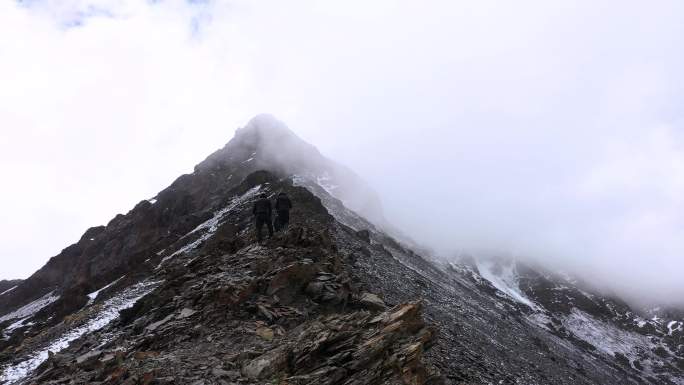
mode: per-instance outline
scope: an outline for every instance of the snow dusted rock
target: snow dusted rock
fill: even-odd
[[[552,273],[538,266],[524,265],[516,261],[499,259],[478,260],[472,267],[480,274],[479,285],[495,287],[497,295],[510,301],[527,314],[527,319],[555,336],[567,341],[588,356],[612,360],[627,371],[636,370],[639,374],[627,374],[638,383],[670,383],[679,384],[683,382],[679,365],[681,358],[676,352],[681,343],[676,336],[676,331],[671,332],[670,326],[676,325],[680,321],[659,322],[660,319],[684,318],[681,314],[659,312],[660,316],[632,308],[626,303],[618,299],[591,293],[588,285],[564,273]]]
[[[393,238],[385,230],[373,198],[365,202],[355,193],[366,191],[361,181],[324,158],[315,149],[267,117],[260,117],[238,132],[234,140],[150,200],[143,200],[127,214],[117,216],[105,226],[94,227],[30,278],[0,296],[0,359],[0,384],[28,383],[159,384],[397,384],[580,384],[684,384],[683,314],[671,311],[636,312],[619,301],[594,295],[574,286],[512,265],[441,264],[405,237]],[[294,204],[289,229],[258,245],[254,236],[251,203],[259,193],[273,198],[281,191],[287,192]]]
[[[53,292],[49,292],[51,293],[46,294],[40,298],[10,313],[4,315],[0,317],[0,322],[17,319],[22,319],[30,317],[39,312],[39,311],[53,303],[59,299],[59,295],[57,295]]]
[[[20,280],[0,280],[0,296],[7,294],[13,290],[17,288],[22,281]]]
[[[421,320],[419,311],[410,312],[411,321],[392,325],[377,320],[352,299],[363,297],[380,309],[381,301],[353,283],[355,273],[340,253],[331,233],[335,222],[316,198],[306,190],[264,174],[245,178],[244,184],[237,187],[232,201],[210,218],[190,231],[191,236],[182,237],[150,264],[148,275],[139,285],[155,282],[151,289],[132,302],[119,300],[122,294],[117,294],[102,302],[99,294],[96,301],[69,318],[85,325],[57,349],[64,359],[45,362],[36,359],[27,365],[20,354],[6,373],[8,381],[34,376],[42,381],[60,381],[124,383],[147,380],[162,382],[171,377],[182,383],[215,383],[228,372],[239,374],[238,382],[258,384],[277,378],[293,378],[292,383],[327,383],[317,362],[327,362],[337,375],[356,376],[358,385],[374,377],[379,382],[406,377],[416,384],[425,384],[426,378],[439,378],[438,370],[423,365],[422,356],[434,334]],[[299,214],[288,232],[279,234],[264,244],[257,245],[251,230],[250,205],[233,204],[258,186],[268,194],[284,190],[298,203]],[[92,327],[87,326],[105,309],[122,310],[120,317],[116,314]],[[237,238],[242,247],[236,250],[217,240],[222,237]],[[229,223],[239,231],[224,234],[217,229]],[[365,372],[368,364],[385,368]],[[55,344],[47,338],[36,347]],[[116,305],[113,300],[131,304],[127,307]],[[321,290],[313,292],[307,289],[314,286]],[[64,323],[60,330],[69,328]]]

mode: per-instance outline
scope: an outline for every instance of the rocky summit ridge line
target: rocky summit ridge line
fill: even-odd
[[[151,199],[142,201],[125,215],[118,215],[105,226],[94,227],[28,279],[0,285],[0,384],[455,384],[684,384],[684,314],[673,311],[648,314],[632,309],[621,301],[592,294],[572,280],[504,260],[442,262],[391,227],[383,215],[379,199],[355,173],[326,158],[272,117],[263,114],[250,121],[230,142]],[[256,195],[264,193],[272,198],[280,191],[286,191],[294,203],[290,229],[259,245],[255,239],[250,207]]]

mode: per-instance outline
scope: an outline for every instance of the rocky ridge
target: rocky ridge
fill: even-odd
[[[439,383],[439,372],[422,362],[422,355],[434,342],[435,332],[421,317],[421,302],[410,302],[389,307],[376,295],[363,291],[347,258],[339,253],[327,230],[332,220],[317,200],[304,189],[276,182],[267,173],[259,173],[246,182],[250,191],[273,194],[277,191],[287,191],[298,202],[311,204],[318,214],[293,225],[287,233],[281,234],[261,245],[255,243],[249,227],[249,206],[238,207],[223,214],[224,219],[212,235],[194,249],[171,257],[171,251],[147,262],[152,273],[145,279],[158,283],[155,290],[124,311],[112,327],[86,335],[74,341],[68,349],[51,356],[33,371],[36,375],[28,382],[49,383],[73,382],[78,383],[222,383],[259,384],[268,382],[294,384],[366,384],[373,383],[420,384]],[[24,343],[24,349],[35,351],[40,344],[40,335]],[[87,317],[87,308],[71,317]],[[106,298],[106,292],[98,296],[98,303]],[[253,186],[252,178],[263,182]]]
[[[398,233],[388,234],[379,205],[354,195],[354,191],[369,191],[360,179],[327,159],[280,124],[262,115],[237,132],[234,139],[162,192],[102,226],[89,229],[80,240],[49,261],[47,265],[0,299],[0,383],[41,383],[342,384],[684,384],[677,350],[668,350],[668,359],[649,353],[637,363],[596,347],[611,335],[591,319],[584,330],[567,318],[575,310],[586,310],[575,297],[555,297],[559,283],[545,283],[543,275],[520,274],[512,281],[476,264],[443,262]],[[258,193],[272,195],[286,190],[295,203],[291,229],[262,244],[255,243],[249,207]],[[673,330],[672,346],[681,345],[681,334]],[[613,325],[611,316],[598,320]],[[567,303],[566,313],[555,301]]]

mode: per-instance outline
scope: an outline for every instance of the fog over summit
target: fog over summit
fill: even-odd
[[[682,2],[666,1],[651,4],[577,1],[504,3],[490,0],[474,3],[396,1],[328,3],[301,1],[228,2],[34,1],[0,4],[0,170],[6,182],[0,192],[0,257],[4,263],[0,278],[26,278],[90,227],[104,222],[156,193],[229,140],[237,130],[260,112],[270,112],[326,157],[348,167],[378,193],[388,222],[446,258],[465,254],[504,255],[530,259],[580,274],[593,284],[647,302],[677,302],[683,298],[684,240],[684,149],[682,105],[684,101]]]
[[[236,131],[234,140],[210,156],[207,161],[196,167],[196,170],[205,167],[216,167],[226,160],[225,153],[231,151],[230,158],[243,156],[258,169],[270,170],[287,175],[296,175],[301,178],[310,178],[343,201],[346,206],[358,212],[378,224],[387,225],[379,195],[369,187],[367,182],[362,179],[352,170],[322,155],[315,146],[304,141],[283,122],[269,114],[260,114],[250,119],[246,125]]]

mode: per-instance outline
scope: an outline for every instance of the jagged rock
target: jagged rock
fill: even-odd
[[[265,327],[260,327],[256,329],[256,334],[265,340],[269,341],[273,340],[274,336],[275,336],[274,332],[271,328]]]
[[[242,374],[247,377],[254,380],[259,380],[266,379],[283,370],[287,367],[287,346],[282,346],[264,354],[250,361],[242,367]]]
[[[278,295],[282,303],[286,304],[292,301],[306,284],[312,280],[316,273],[316,268],[313,264],[304,262],[299,262],[288,265],[277,271],[271,279],[266,293],[269,295]]]
[[[389,325],[392,324],[399,323],[412,326],[423,326],[422,320],[419,316],[419,314],[422,309],[422,302],[413,302],[405,304],[401,304],[392,309],[385,318],[384,322]]]
[[[111,362],[115,362],[113,361],[117,358],[117,354],[113,353],[109,353],[102,355],[100,359],[99,359],[101,363],[105,364],[105,365],[110,363]]]
[[[198,312],[196,311],[188,308],[184,308],[177,317],[178,319],[182,319],[190,317]]]
[[[378,310],[380,311],[385,309],[386,307],[385,303],[377,295],[370,293],[363,293],[360,298],[359,301],[363,306],[371,310]]]
[[[163,319],[159,321],[153,323],[147,326],[146,329],[151,332],[155,331],[155,330],[169,321],[175,316],[171,315],[168,315]]]
[[[92,366],[94,363],[98,362],[98,358],[104,353],[100,350],[94,350],[90,352],[82,355],[76,358],[76,364],[82,367],[87,367]]]

